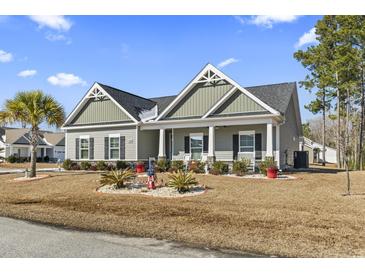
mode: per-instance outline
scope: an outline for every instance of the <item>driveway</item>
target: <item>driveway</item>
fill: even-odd
[[[161,257],[258,257],[253,254],[242,254],[189,247],[181,244],[163,240],[159,240],[148,238],[125,237],[97,232],[85,232],[59,228],[7,218],[0,217],[0,257],[99,257],[136,257],[140,258]]]

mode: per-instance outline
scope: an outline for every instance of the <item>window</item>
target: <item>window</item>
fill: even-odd
[[[239,139],[239,152],[254,152],[255,145],[254,144],[254,139],[255,135],[254,132],[240,132]]]
[[[120,159],[120,137],[118,136],[109,136],[109,152],[110,158],[111,160],[115,160]]]
[[[80,137],[80,159],[88,160],[89,158],[89,138],[87,137]]]
[[[195,135],[190,135],[190,149],[191,159],[194,160],[201,160],[203,151],[203,134],[193,134]]]

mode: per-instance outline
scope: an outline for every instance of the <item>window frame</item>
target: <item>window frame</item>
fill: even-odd
[[[239,132],[238,145],[238,152],[241,153],[251,153],[255,154],[255,131],[241,131]],[[253,140],[253,145],[251,146],[241,146],[241,136],[252,136]],[[252,151],[242,151],[241,148],[251,148],[252,146]]]
[[[88,135],[84,136],[79,136],[79,159],[83,161],[86,161],[90,160],[90,136]],[[82,140],[87,140],[87,148],[82,148]],[[83,150],[87,150],[87,158],[82,158],[82,152]]]
[[[190,156],[191,160],[193,160],[192,158],[192,154],[191,147],[192,149],[191,142],[192,144],[191,139],[194,137],[201,137],[202,140],[201,155],[200,159],[196,159],[200,161],[201,161],[203,157],[204,149],[204,133],[198,132],[200,133],[190,133],[189,136],[189,148]]]
[[[120,134],[109,134],[108,150],[109,156],[109,160],[120,160]],[[114,147],[112,148],[111,145],[111,139],[113,138],[117,138],[118,140],[118,147]],[[111,150],[113,149],[114,150],[118,149],[118,156],[117,158],[113,158],[111,157],[112,155]]]

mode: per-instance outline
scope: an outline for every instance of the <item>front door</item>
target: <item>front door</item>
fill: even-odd
[[[200,160],[202,159],[203,147],[203,136],[202,134],[200,135],[190,135],[190,149],[191,159],[194,160]]]

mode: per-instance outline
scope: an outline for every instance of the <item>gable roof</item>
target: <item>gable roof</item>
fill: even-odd
[[[151,100],[157,103],[159,113],[160,113],[174,100],[177,96],[178,95],[173,95],[171,96],[166,96],[160,97],[148,98]]]
[[[143,111],[149,110],[153,108],[156,104],[157,103],[153,101],[142,97],[110,86],[104,84],[98,83],[104,90],[106,92],[121,106],[138,121],[142,120],[140,119],[139,114]]]
[[[57,146],[64,146],[65,144],[65,134],[63,133],[47,133],[49,132],[43,134],[44,139],[45,137],[46,142],[52,145]]]
[[[4,128],[0,128],[0,131],[1,135],[5,135],[5,138],[1,138],[4,143],[11,144],[30,145],[31,136],[30,133],[30,129],[28,128],[12,128],[2,127]],[[43,139],[43,135],[45,134],[49,134],[49,132],[43,131],[41,131],[40,134],[41,135],[38,139],[38,145],[47,145],[47,144]]]

